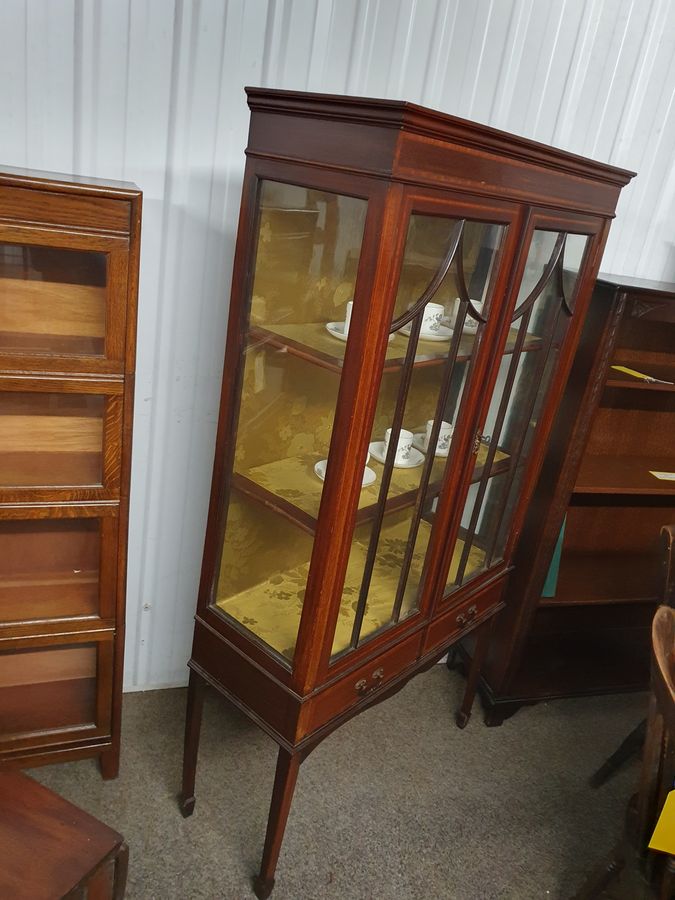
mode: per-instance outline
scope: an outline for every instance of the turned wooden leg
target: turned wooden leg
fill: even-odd
[[[462,703],[456,715],[456,723],[459,728],[464,728],[469,721],[481,670],[487,649],[492,622],[491,619],[477,630],[474,652],[468,670],[466,687]]]
[[[266,900],[270,895],[274,886],[274,877],[300,765],[302,757],[297,753],[291,753],[280,746],[262,860],[259,875],[254,878],[253,886],[257,900]]]
[[[183,817],[188,817],[193,813],[195,804],[194,789],[204,695],[206,684],[202,678],[191,670],[189,679],[185,731],[182,788],[179,800],[180,808]]]
[[[118,777],[119,769],[120,754],[119,747],[116,747],[101,753],[99,757],[99,766],[102,778],[108,780]]]

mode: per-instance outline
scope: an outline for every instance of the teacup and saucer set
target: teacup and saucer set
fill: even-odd
[[[445,309],[443,305],[435,303],[428,303],[425,307],[423,313],[419,336],[419,340],[430,341],[448,341],[452,337],[453,329],[443,322],[445,315]],[[409,337],[412,329],[412,321],[401,328],[400,332]]]
[[[424,460],[424,454],[413,446],[413,432],[401,428],[399,435],[393,464],[395,468],[414,468],[420,465]],[[391,428],[387,428],[384,441],[374,441],[369,446],[369,450],[372,457],[381,463],[385,464],[391,437]]]
[[[325,324],[326,329],[334,338],[346,342],[348,338],[350,322],[352,313],[353,301],[347,302],[344,322],[329,322]],[[392,341],[394,336],[392,333],[387,340]]]
[[[454,425],[446,421],[442,421],[439,429],[434,456],[444,458],[448,456],[450,444],[454,430]],[[419,432],[414,434],[412,442],[414,448],[425,454],[428,454],[432,431],[434,426],[434,420],[428,420],[426,427],[426,432]]]
[[[376,472],[366,464],[370,461],[370,453],[367,453],[362,480],[362,488],[370,485],[374,483],[376,479]],[[325,481],[326,470],[328,459],[324,459],[317,462],[314,466],[314,472],[321,481]]]

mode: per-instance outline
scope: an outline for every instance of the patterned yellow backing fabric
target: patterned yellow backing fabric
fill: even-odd
[[[219,589],[216,605],[286,657],[292,659],[301,615],[309,564],[304,563],[284,571],[280,570],[265,580],[229,597],[223,597]],[[397,586],[401,560],[408,536],[409,518],[398,513],[383,525],[361,633],[362,637],[370,635],[389,622]],[[339,653],[349,646],[354,617],[368,544],[368,529],[362,528],[364,540],[355,540],[349,562],[332,653]],[[413,587],[412,596],[404,597],[403,609],[411,611],[420,577],[430,526],[422,520],[420,538],[417,542],[408,582]],[[479,571],[483,562],[483,552],[473,547],[469,555],[467,572]],[[456,571],[464,544],[458,542],[451,567],[451,575]]]

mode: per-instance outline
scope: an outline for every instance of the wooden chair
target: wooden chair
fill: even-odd
[[[0,772],[0,899],[5,900],[56,900],[61,897],[70,900],[122,900],[125,890],[128,860],[128,848],[122,836],[88,814],[22,773]]]
[[[673,789],[675,773],[675,609],[662,605],[657,611],[652,624],[652,688],[638,795],[629,804],[624,838],[603,868],[593,876],[576,896],[574,900],[590,900],[602,897],[605,891],[612,890],[611,898],[624,897],[628,900],[640,900],[644,898],[675,899],[675,857],[649,851],[648,844],[668,792]],[[621,886],[622,881],[629,888],[623,893]]]

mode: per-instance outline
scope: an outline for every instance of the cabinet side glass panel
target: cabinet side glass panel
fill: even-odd
[[[105,351],[107,259],[106,253],[3,242],[0,246],[0,352],[35,355],[103,356]]]
[[[332,650],[333,659],[413,614],[417,610],[437,504],[446,471],[454,458],[453,438],[472,368],[492,306],[493,292],[506,226],[414,213],[410,218],[392,324],[390,347],[401,346],[386,359],[380,386],[367,463]]]
[[[264,180],[260,185],[255,263],[246,338],[225,535],[212,607],[230,617],[287,660],[293,658],[303,604],[347,340],[367,207],[364,199]]]
[[[496,385],[483,428],[481,441],[488,449],[480,478],[474,477],[480,464],[476,459],[474,473],[462,517],[456,545],[447,580],[446,595],[501,561],[532,448],[539,418],[557,366],[560,349],[572,315],[578,276],[589,238],[585,235],[539,230],[535,230],[530,246],[525,269],[517,298],[507,350],[501,361]]]

